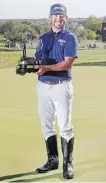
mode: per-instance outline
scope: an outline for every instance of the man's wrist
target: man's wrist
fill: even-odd
[[[51,66],[50,65],[46,65],[46,67],[47,71],[51,71]]]

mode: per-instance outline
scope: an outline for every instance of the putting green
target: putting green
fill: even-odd
[[[44,143],[40,128],[40,122],[37,110],[37,97],[35,92],[36,78],[36,74],[27,74],[24,76],[20,76],[15,74],[15,68],[0,69],[0,73],[0,181],[23,181],[30,182],[34,181],[53,182],[53,181],[57,182],[64,181],[62,177],[62,156],[60,144],[60,138],[58,134],[58,140],[60,165],[58,170],[49,172],[46,174],[36,174],[32,172],[34,168],[36,168],[44,163],[46,158],[45,144]],[[75,138],[75,144],[73,158],[74,169],[75,173],[75,177],[71,182],[106,182],[106,110],[105,112],[106,90],[105,80],[106,76],[106,67],[94,66],[86,66],[80,67],[74,66],[72,71],[73,79],[74,92],[73,111],[73,122]],[[57,132],[59,133],[58,126],[56,125]]]

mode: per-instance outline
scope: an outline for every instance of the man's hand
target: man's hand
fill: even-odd
[[[41,65],[39,66],[35,66],[35,69],[39,69],[37,73],[36,71],[37,75],[42,75],[46,72],[49,71],[49,66],[45,65]]]

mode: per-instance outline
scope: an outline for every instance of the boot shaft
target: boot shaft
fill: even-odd
[[[67,140],[61,137],[61,142],[63,157],[63,177],[66,179],[72,179],[74,176],[73,168],[72,161],[72,157],[74,142],[74,138],[70,139],[67,143]]]
[[[50,136],[47,140],[46,142],[45,140],[47,152],[48,158],[52,156],[52,157],[56,158],[54,157],[58,157],[58,153],[57,142],[57,137],[55,134],[54,136]]]
[[[67,161],[72,161],[72,156],[74,144],[74,138],[70,139],[67,143],[67,140],[62,137],[61,138],[61,144],[63,156],[64,159],[67,159]]]

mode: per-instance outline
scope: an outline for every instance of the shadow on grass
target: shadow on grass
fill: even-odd
[[[20,173],[18,174],[8,175],[0,177],[0,181],[2,181],[6,180],[20,177],[30,175],[35,175],[37,173],[33,172],[28,172],[26,173]]]
[[[33,172],[22,173],[18,174],[9,175],[0,177],[0,181],[5,181],[11,179],[17,178],[17,180],[11,180],[8,182],[33,182],[47,180],[52,179],[56,179],[56,178],[60,180],[61,181],[65,181],[65,180],[62,175],[62,172],[60,173],[61,172],[57,173],[56,174],[54,170],[54,175],[52,172],[51,176],[48,171],[48,173],[40,174],[37,173],[33,171]],[[92,159],[87,161],[79,162],[73,165],[76,166],[75,177],[78,178],[87,173],[94,172],[92,171],[100,170],[104,169],[104,158],[99,159],[99,158],[96,159]],[[25,177],[23,176],[28,176],[28,178],[22,179],[22,177]],[[34,178],[29,178],[29,176],[34,176]]]
[[[56,179],[54,178],[59,178],[60,180],[64,180],[62,176],[62,173],[55,173],[51,175],[47,174],[49,173],[44,174],[46,173],[42,174],[39,174],[35,172],[26,172],[28,173],[23,173],[11,175],[7,175],[7,176],[0,177],[0,181],[2,181],[10,179],[17,178],[25,176],[36,175],[42,175],[39,177],[37,177],[29,179],[23,179],[12,181],[8,181],[11,182],[32,182],[44,180],[53,178]]]
[[[31,182],[42,181],[54,178],[54,179],[59,178],[60,181],[63,181],[64,180],[61,173],[56,173],[51,175],[45,174],[44,174],[39,177],[37,177],[29,179],[24,179],[13,181],[10,182]]]
[[[99,61],[97,62],[92,62],[78,63],[74,63],[73,66],[106,66],[106,61]]]

